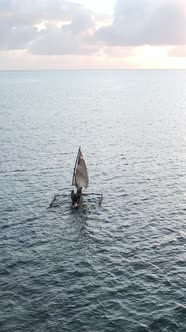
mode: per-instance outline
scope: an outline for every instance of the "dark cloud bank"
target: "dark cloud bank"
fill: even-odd
[[[116,4],[113,23],[110,27],[101,28],[97,33],[97,38],[98,38],[111,45],[129,46],[133,45],[134,46],[147,44],[152,45],[177,45],[184,44],[185,42],[186,25],[184,7],[184,2],[177,0],[158,0],[154,1],[144,0],[127,0],[129,1],[118,0]]]
[[[97,29],[95,24],[96,18],[92,12],[83,6],[66,0],[0,0],[0,50],[28,49],[30,53],[41,54],[89,54],[93,53],[103,45],[122,46],[157,45],[184,45],[186,42],[186,2],[182,0],[117,0],[114,11],[113,21],[111,25]],[[36,25],[46,21],[46,29],[39,31]],[[56,21],[64,22],[62,26],[56,26]]]

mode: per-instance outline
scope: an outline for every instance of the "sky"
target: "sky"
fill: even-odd
[[[186,69],[186,0],[58,0],[0,0],[0,70],[25,70],[94,69]]]

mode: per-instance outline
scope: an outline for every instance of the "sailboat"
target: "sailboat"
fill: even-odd
[[[95,195],[99,197],[99,205],[101,205],[103,197],[103,194],[93,193],[84,193],[83,190],[87,189],[89,185],[89,179],[88,172],[85,160],[81,151],[81,147],[79,147],[74,167],[72,179],[72,186],[76,186],[76,192],[75,194],[73,189],[71,192],[72,208],[77,208],[81,207],[82,203],[82,196],[87,196],[92,195],[90,196],[95,196]],[[68,196],[69,198],[69,193],[68,195],[64,194],[56,194],[53,199],[49,206],[49,208],[60,206],[61,202],[59,200],[58,202],[58,197],[63,197]]]
[[[81,205],[82,199],[82,191],[83,189],[87,189],[89,184],[89,178],[87,168],[85,161],[85,160],[81,151],[81,147],[79,147],[74,168],[72,180],[72,186],[75,186],[77,191],[76,194],[73,194],[75,199],[74,200],[75,203],[73,204],[72,202],[73,207],[78,207]],[[72,200],[73,202],[73,198],[71,196]]]

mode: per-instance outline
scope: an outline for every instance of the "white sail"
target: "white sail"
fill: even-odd
[[[81,187],[86,189],[88,187],[89,181],[88,173],[85,161],[82,154],[80,147],[78,153],[76,160],[72,182],[72,185],[74,185],[78,188],[80,188]]]

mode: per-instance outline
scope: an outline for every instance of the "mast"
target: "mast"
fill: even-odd
[[[74,167],[73,175],[72,180],[72,185],[75,185],[75,180],[76,170],[78,163],[81,151],[81,147],[79,147],[79,148],[76,159]]]

